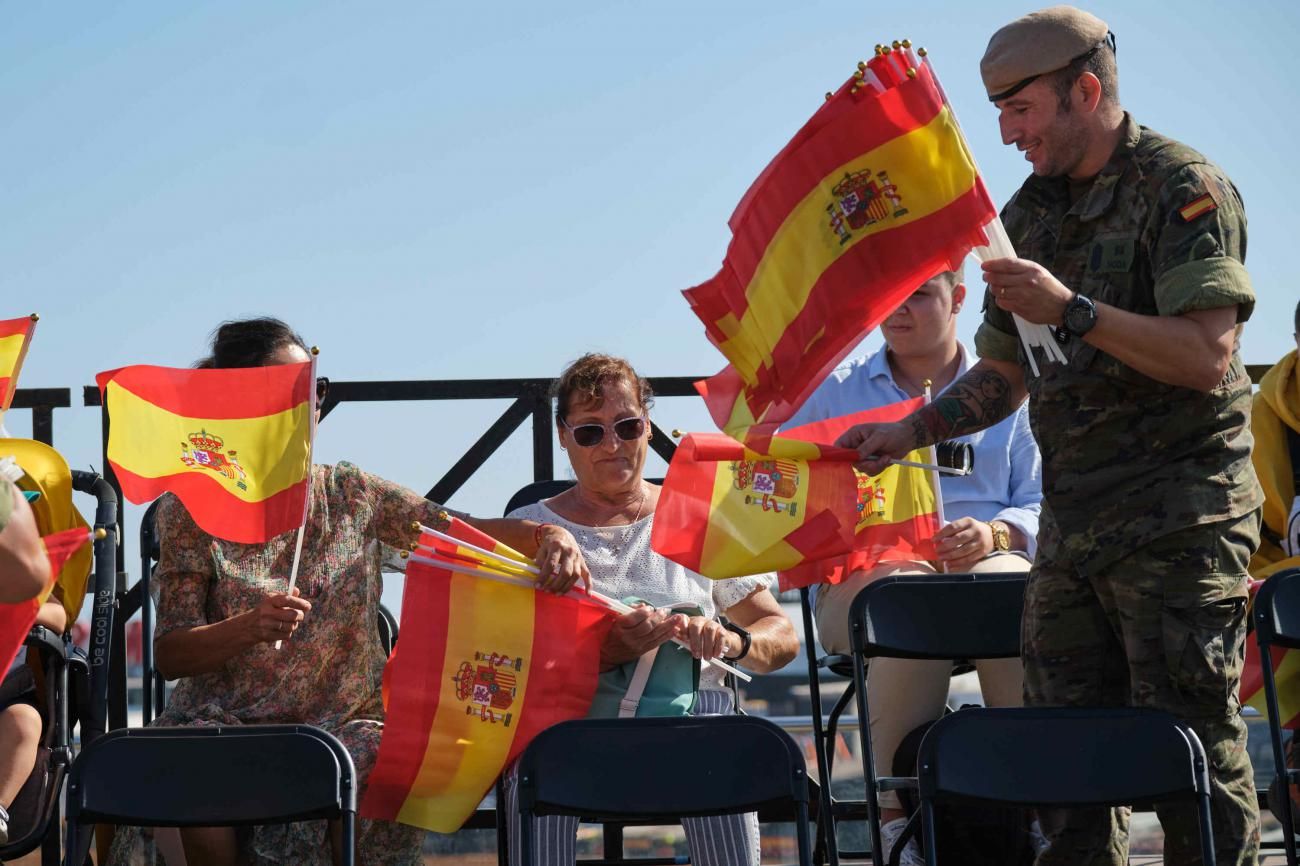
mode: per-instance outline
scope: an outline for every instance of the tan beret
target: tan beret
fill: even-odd
[[[1058,5],[1031,13],[1001,28],[992,36],[980,64],[981,74],[990,100],[995,102],[1009,97],[1041,75],[1063,68],[1077,58],[1094,50],[1107,38],[1109,31],[1106,23],[1089,13],[1068,5]]]

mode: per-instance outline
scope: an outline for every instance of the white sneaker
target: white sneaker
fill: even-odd
[[[902,834],[908,822],[908,818],[898,818],[881,825],[882,856],[879,862],[883,865],[891,862],[892,853],[899,838]],[[919,849],[916,838],[914,837],[907,842],[898,859],[899,866],[927,866],[926,862]]]

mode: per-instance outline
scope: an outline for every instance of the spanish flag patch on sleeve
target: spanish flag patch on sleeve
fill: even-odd
[[[1189,222],[1217,208],[1217,203],[1211,194],[1207,192],[1179,209],[1179,213],[1185,222]]]

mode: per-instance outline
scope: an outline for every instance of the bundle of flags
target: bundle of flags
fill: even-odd
[[[779,570],[783,589],[821,582],[838,582],[850,573],[890,558],[933,559],[932,537],[939,528],[939,497],[931,471],[895,464],[875,479],[855,471],[856,450],[825,446],[854,424],[894,421],[921,407],[921,398],[789,430],[768,440],[767,451],[759,453],[722,434],[688,434],[677,448],[664,482],[652,532],[652,547],[657,553],[714,580]],[[928,453],[919,451],[906,456],[908,461],[923,462]]]
[[[107,457],[127,499],[141,505],[168,491],[178,496],[199,527],[216,538],[243,543],[259,543],[302,526],[307,508],[316,394],[313,362],[236,369],[181,369],[140,365],[102,372],[95,377],[110,420]]]
[[[697,384],[719,429],[758,452],[767,452],[767,441],[792,415],[836,364],[925,280],[956,267],[971,249],[989,244],[984,227],[998,216],[931,66],[900,43],[898,50],[882,49],[824,103],[758,177],[729,219],[733,237],[721,270],[712,279],[684,293],[710,339],[730,362],[719,374]]]
[[[560,597],[536,590],[535,570],[525,557],[455,517],[444,533],[425,527],[407,567],[402,609],[401,639],[384,671],[385,724],[375,765],[370,774],[360,811],[364,817],[396,821],[448,834],[460,828],[502,771],[542,729],[554,723],[585,716],[596,689],[601,645],[611,621],[607,607],[579,591]]]

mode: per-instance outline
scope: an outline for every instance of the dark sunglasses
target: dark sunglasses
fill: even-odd
[[[327,395],[330,383],[328,377],[321,376],[317,378],[315,383],[317,404],[322,403]]]
[[[604,439],[607,427],[602,424],[584,424],[576,426],[571,426],[565,421],[561,420],[561,424],[569,431],[575,443],[582,447],[592,447],[601,443]],[[645,417],[631,417],[617,420],[612,426],[612,431],[621,441],[632,441],[642,437],[645,433],[647,423]]]

